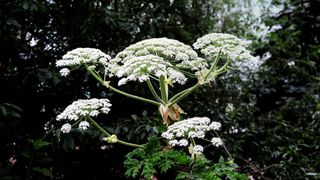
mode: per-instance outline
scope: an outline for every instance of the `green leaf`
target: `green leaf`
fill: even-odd
[[[127,159],[124,163],[124,164],[127,168],[126,173],[125,171],[125,175],[126,177],[130,177],[130,176],[134,178],[138,175],[141,168],[141,165],[140,165],[138,160],[134,159]]]
[[[142,176],[149,180],[151,180],[151,178],[156,172],[156,171],[153,166],[153,163],[149,162],[151,161],[146,160],[144,163],[144,164],[141,174]]]
[[[32,171],[42,174],[44,176],[48,177],[52,177],[52,175],[50,171],[46,168],[36,167],[35,167],[31,169],[34,170]]]
[[[38,150],[42,148],[43,147],[50,145],[50,143],[42,140],[41,139],[37,139],[39,140],[35,140],[33,143],[33,146],[35,150]]]

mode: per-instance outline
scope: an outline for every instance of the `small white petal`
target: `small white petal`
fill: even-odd
[[[69,123],[67,123],[63,125],[60,130],[61,130],[62,133],[69,133],[70,132],[72,127],[71,126]]]
[[[70,74],[70,70],[68,68],[64,68],[59,71],[59,72],[61,75],[62,76],[68,76]]]
[[[218,147],[223,145],[223,143],[221,139],[221,138],[214,137],[214,139],[213,137],[211,141],[214,146]]]
[[[79,129],[82,130],[87,130],[89,128],[90,124],[86,121],[81,121],[79,124]]]

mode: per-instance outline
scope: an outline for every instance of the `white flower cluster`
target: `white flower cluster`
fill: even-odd
[[[164,38],[155,38],[141,41],[135,44],[131,45],[118,54],[115,58],[110,61],[111,72],[118,77],[122,78],[118,84],[120,85],[124,84],[129,81],[138,81],[142,82],[148,79],[150,74],[157,77],[164,76],[172,80],[173,83],[185,84],[187,78],[184,74],[179,71],[179,69],[188,69],[194,71],[198,71],[207,68],[208,65],[205,59],[199,58],[197,54],[191,47],[180,42],[176,40]]]
[[[71,124],[67,123],[66,123],[61,127],[60,131],[61,129],[61,132],[65,134],[70,133],[70,132],[72,128]],[[81,130],[87,130],[90,126],[90,124],[86,121],[81,121],[79,124],[79,125],[78,129]]]
[[[86,121],[82,121],[79,123],[79,127],[77,127],[81,130],[87,130],[90,126],[90,124]]]
[[[69,133],[71,131],[72,127],[69,123],[67,123],[63,125],[60,130],[61,130],[62,133]]]
[[[72,120],[76,121],[81,119],[81,118],[86,116],[90,116],[94,117],[101,113],[107,114],[110,110],[111,105],[108,99],[93,99],[85,100],[81,99],[74,102],[70,105],[60,114],[56,117],[57,122],[58,121],[63,120]],[[72,127],[69,123],[65,123],[60,129],[62,133],[68,133],[71,131]],[[86,121],[80,121],[78,129],[83,130],[87,130],[90,126],[90,124]]]
[[[94,117],[101,113],[107,114],[110,110],[111,105],[108,99],[97,99],[96,98],[92,99],[84,100],[82,99],[75,101],[70,105],[60,114],[56,117],[56,120],[59,121],[64,119],[67,120],[78,120],[82,117],[86,116],[90,116]]]
[[[248,42],[240,39],[235,36],[230,34],[218,33],[211,33],[197,39],[197,40],[193,45],[194,49],[198,49],[202,52],[201,53],[207,56],[217,56],[220,50],[221,50],[221,56],[228,59],[233,60],[250,60],[254,58],[246,48],[248,46]]]
[[[228,72],[223,78],[239,77],[239,78],[242,82],[246,82],[249,81],[252,76],[253,75],[260,70],[260,68],[264,61],[260,60],[260,58],[258,58],[254,57],[253,59],[246,61],[233,61],[230,66],[233,67],[234,71],[228,71]]]
[[[67,68],[62,68],[59,72],[61,76],[68,76],[70,74],[70,70]]]
[[[167,131],[166,131],[162,133],[162,137],[168,140],[169,140],[169,145],[174,146],[181,146],[185,147],[189,145],[190,144],[187,139],[194,138],[198,138],[202,139],[205,137],[205,133],[208,131],[213,130],[218,130],[221,128],[221,124],[218,122],[212,121],[214,122],[210,122],[210,119],[206,117],[194,117],[188,119],[177,122],[173,124],[168,127]],[[193,152],[194,151],[198,152],[203,151],[203,147],[201,151],[200,145],[196,145],[195,144]],[[221,144],[217,142],[217,138],[215,141],[212,141],[213,145],[217,146],[221,145]]]
[[[202,154],[203,150],[203,146],[199,145],[195,145],[192,150],[192,154],[196,154],[197,155]]]
[[[222,138],[214,137],[213,137],[211,141],[214,146],[218,147],[223,145],[223,143],[221,139]]]
[[[65,67],[65,68],[61,69],[60,74],[63,76],[67,76],[70,72],[68,68],[66,68],[67,67],[72,67],[80,65],[83,63],[94,65],[101,64],[107,66],[111,57],[100,50],[92,48],[77,48],[75,49],[67,52],[62,58],[62,59],[57,61],[56,63],[56,67]]]

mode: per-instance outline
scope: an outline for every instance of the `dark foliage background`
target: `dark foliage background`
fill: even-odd
[[[257,178],[266,179],[319,179],[320,168],[320,136],[319,67],[320,4],[320,0],[307,0],[273,1],[273,6],[283,6],[282,10],[276,15],[266,12],[263,21],[268,26],[280,25],[280,28],[271,31],[264,37],[259,38],[248,31],[253,19],[242,20],[238,17],[250,17],[242,12],[232,13],[222,16],[215,15],[225,10],[222,5],[235,6],[235,1],[219,1],[175,0],[172,5],[169,0],[158,1],[152,0],[147,1],[135,0],[129,1],[113,0],[107,1],[93,0],[63,1],[10,0],[12,1],[0,1],[0,80],[1,87],[0,100],[0,179],[85,179],[125,179],[123,165],[124,155],[133,149],[113,145],[103,144],[95,131],[90,131],[79,138],[79,134],[73,133],[58,140],[52,133],[59,125],[55,121],[56,114],[77,98],[109,97],[113,104],[111,115],[100,117],[100,122],[123,138],[139,143],[145,142],[147,136],[158,133],[158,114],[154,113],[157,109],[142,103],[130,100],[109,92],[99,86],[83,72],[74,73],[67,79],[60,77],[54,63],[68,51],[78,47],[94,47],[113,55],[129,45],[140,40],[153,37],[170,37],[191,45],[199,37],[210,32],[226,32],[253,40],[252,48],[255,55],[262,55],[268,52],[272,55],[263,65],[259,73],[250,75],[250,81],[242,81],[237,75],[218,80],[211,86],[201,89],[183,101],[183,109],[189,114],[208,117],[222,122],[224,128],[221,133],[242,172]],[[147,94],[145,88],[131,84],[126,90],[136,94]],[[230,133],[230,129],[239,129],[240,133]],[[230,103],[235,107],[231,111],[227,108]]]

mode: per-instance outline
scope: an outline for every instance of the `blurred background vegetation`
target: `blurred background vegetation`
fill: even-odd
[[[319,74],[320,38],[320,0],[261,1],[231,0],[127,0],[72,0],[68,1],[62,0],[5,0],[0,2],[0,82],[1,86],[0,103],[0,179],[125,179],[123,165],[124,155],[133,149],[101,143],[97,133],[92,130],[80,136],[76,134],[60,137],[54,131],[61,126],[55,120],[55,116],[72,101],[79,98],[102,97],[109,97],[113,105],[111,114],[105,117],[100,117],[100,123],[123,138],[132,142],[141,143],[145,142],[147,136],[159,133],[157,125],[159,117],[154,108],[142,103],[121,97],[105,90],[83,72],[74,73],[66,79],[59,76],[55,67],[55,61],[68,51],[78,47],[89,47],[98,48],[113,56],[128,45],[147,38],[158,37],[167,37],[176,39],[190,45],[199,37],[211,32],[220,32],[229,33],[252,41],[251,48],[253,55],[260,56],[263,63],[257,72],[249,72],[250,64],[233,71],[215,81],[212,85],[197,91],[181,103],[182,108],[192,116],[208,116],[213,120],[221,122],[223,128],[221,135],[239,167],[240,171],[256,179],[320,179],[320,78]],[[125,89],[136,94],[144,94],[147,89],[130,83]],[[216,159],[221,155],[213,150],[206,156]]]

